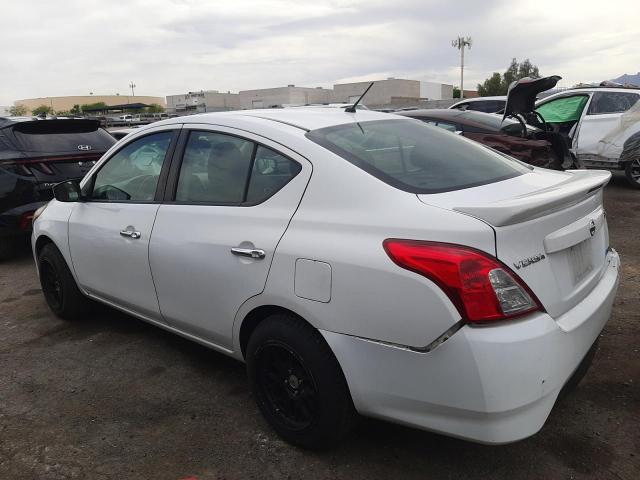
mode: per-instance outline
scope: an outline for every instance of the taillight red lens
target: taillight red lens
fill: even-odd
[[[442,289],[459,311],[463,319],[472,322],[485,322],[512,318],[541,309],[541,305],[526,285],[507,267],[495,258],[473,248],[444,243],[412,240],[386,239],[383,244],[385,250],[391,259],[400,267],[413,271],[430,279]]]
[[[20,218],[18,224],[20,230],[27,230],[31,227],[33,219],[34,213],[34,211],[30,211],[23,213]]]

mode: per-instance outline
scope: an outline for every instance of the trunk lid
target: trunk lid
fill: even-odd
[[[418,196],[424,203],[452,210],[481,219],[494,228],[496,240],[496,256],[519,276],[538,297],[546,311],[554,318],[563,314],[585,298],[597,283],[605,268],[605,258],[609,243],[608,233],[603,205],[603,188],[612,176],[608,171],[579,171],[563,172],[535,169],[529,173],[497,183],[451,192]]]

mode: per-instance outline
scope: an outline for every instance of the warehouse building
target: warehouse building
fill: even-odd
[[[84,105],[102,102],[109,106],[127,104],[140,103],[149,105],[153,104],[157,104],[163,107],[165,106],[165,101],[164,97],[150,96],[107,95],[89,95],[85,96],[74,96],[44,97],[16,100],[13,105],[24,105],[27,109],[29,113],[34,109],[44,105],[52,108],[54,112],[69,111],[76,105]]]
[[[388,78],[384,80],[377,80],[364,98],[362,103],[372,108],[378,108],[417,103],[427,100],[443,100],[453,98],[453,85],[439,83],[405,79]],[[360,82],[337,84],[333,85],[333,92],[332,101],[336,103],[352,103],[364,92],[371,82]]]
[[[240,109],[273,108],[277,108],[290,105],[321,104],[331,102],[332,90],[319,87],[296,87],[294,84],[283,87],[249,90],[239,91]]]
[[[167,113],[191,113],[210,112],[236,110],[240,109],[240,99],[237,93],[226,92],[226,93],[215,90],[203,90],[196,92],[189,92],[185,94],[171,95],[166,97]]]

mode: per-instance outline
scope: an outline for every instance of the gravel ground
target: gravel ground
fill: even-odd
[[[0,265],[0,479],[184,479],[313,478],[377,479],[539,478],[640,479],[640,252],[640,193],[625,186],[624,179],[617,176],[605,192],[612,246],[620,252],[623,263],[621,285],[612,317],[604,331],[593,366],[577,390],[556,405],[542,431],[529,439],[506,446],[483,446],[373,420],[363,420],[350,438],[333,452],[311,453],[292,448],[278,439],[262,420],[249,393],[242,364],[125,315],[103,308],[87,321],[69,324],[54,317],[45,306],[28,249],[18,258]]]

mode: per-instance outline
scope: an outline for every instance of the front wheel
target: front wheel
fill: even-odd
[[[286,314],[275,314],[263,321],[251,335],[247,349],[247,368],[250,385],[258,407],[269,424],[287,442],[309,449],[323,449],[331,447],[341,440],[353,427],[356,415],[346,381],[337,360],[319,332],[294,315]]]
[[[63,319],[74,320],[80,318],[90,310],[91,302],[79,289],[69,269],[63,256],[53,243],[44,246],[38,256],[38,262],[41,286],[48,305],[55,314]]]
[[[626,177],[631,186],[637,189],[640,189],[640,158],[635,159],[626,163],[625,172]]]

